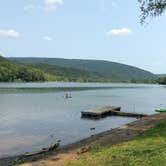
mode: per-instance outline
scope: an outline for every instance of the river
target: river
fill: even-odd
[[[81,111],[93,108],[107,106],[120,106],[123,111],[143,113],[146,114],[153,114],[156,108],[166,106],[166,87],[158,85],[134,84],[122,84],[100,83],[0,83],[0,158],[21,154],[28,152],[33,152],[38,151],[53,144],[58,140],[61,140],[60,144],[65,145],[82,139],[103,131],[134,121],[134,118],[112,116],[99,120],[90,120],[81,118]],[[73,97],[68,100],[64,97],[67,92]],[[95,128],[95,130],[90,130],[90,128]]]

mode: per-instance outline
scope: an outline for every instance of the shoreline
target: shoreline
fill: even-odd
[[[166,121],[166,113],[160,113],[162,114],[158,114],[150,115],[146,117],[139,119],[135,121],[119,127],[114,128],[109,130],[92,136],[79,141],[68,145],[58,147],[58,148],[54,150],[50,150],[43,152],[39,152],[35,154],[29,155],[21,155],[13,157],[9,157],[0,159],[0,165],[3,166],[12,166],[15,164],[28,163],[35,162],[35,165],[38,165],[41,161],[46,163],[49,162],[54,162],[54,164],[59,165],[64,165],[61,163],[64,163],[70,154],[76,158],[78,158],[80,154],[84,153],[89,150],[92,145],[93,147],[93,144],[97,144],[103,146],[109,146],[114,145],[134,139],[134,138],[143,133],[147,130],[153,127],[157,124],[163,121]],[[27,165],[31,166],[31,164]],[[27,164],[22,164],[25,165]]]

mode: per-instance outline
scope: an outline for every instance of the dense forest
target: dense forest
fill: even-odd
[[[48,74],[47,74],[40,70],[32,67],[28,67],[22,64],[18,64],[10,61],[6,59],[1,56],[0,57],[0,82],[33,82],[45,81],[54,80],[54,77]]]
[[[90,75],[92,79],[93,81],[94,79],[92,76],[95,76],[95,79],[100,80],[118,82],[129,82],[133,81],[137,82],[139,81],[152,79],[156,78],[156,75],[150,72],[140,69],[139,68],[127,65],[114,62],[99,60],[89,60],[71,59],[51,58],[10,58],[10,60],[17,62],[29,64],[38,64],[40,63],[54,66],[54,65],[63,67],[64,68],[71,68],[76,70],[72,72],[78,71],[80,74],[80,70],[85,72],[89,75]],[[42,69],[49,66],[46,67],[42,66]]]
[[[50,65],[45,63],[31,64],[27,64],[15,62],[13,62],[1,56],[0,57],[0,82],[35,82],[54,81],[58,81],[77,82],[105,82],[112,81],[110,80],[112,79],[103,77],[96,73],[83,70],[79,69],[61,67],[56,65]]]
[[[157,79],[156,82],[160,84],[166,85],[166,77],[161,77]]]
[[[46,63],[37,63],[35,64],[28,64],[28,66],[34,67],[39,69],[43,71],[52,75],[56,76],[57,81],[61,81],[78,82],[105,82],[111,81],[111,78],[106,78],[99,74],[94,72],[90,72],[85,70],[77,69],[70,67],[63,67],[55,65],[51,65]]]
[[[103,61],[79,60],[72,60],[41,58],[43,59],[37,58],[21,58],[7,59],[1,56],[0,57],[0,82],[34,82],[55,81],[78,82],[111,82],[146,83],[153,83],[166,84],[166,77],[159,77],[163,75],[156,76],[152,73],[130,66],[111,62]],[[59,63],[59,65],[56,64]]]

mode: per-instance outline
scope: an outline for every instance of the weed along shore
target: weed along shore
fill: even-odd
[[[0,161],[0,165],[3,166],[11,166],[15,165],[28,166],[39,166],[43,165],[50,166],[56,166],[54,165],[61,166],[65,165],[68,163],[74,161],[76,161],[81,158],[81,156],[89,152],[94,146],[109,147],[113,145],[120,144],[124,142],[132,140],[138,136],[143,134],[146,131],[154,127],[158,124],[164,122],[166,122],[166,113],[159,113],[161,114],[156,114],[141,118],[131,123],[124,125],[123,126],[111,129],[108,131],[103,132],[82,140],[72,144],[60,147],[54,150],[55,149],[41,153],[28,156],[24,155],[14,157],[10,157],[5,159],[1,159]]]

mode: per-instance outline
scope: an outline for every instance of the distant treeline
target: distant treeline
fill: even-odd
[[[166,85],[166,77],[158,77],[160,78],[153,79],[139,80],[131,80],[131,83],[140,83],[153,84],[157,84]]]
[[[59,81],[77,82],[110,82],[112,81],[111,78],[107,78],[97,73],[84,70],[72,68],[73,67],[63,67],[55,65],[51,65],[46,63],[35,63],[33,64],[28,64],[28,66],[34,67],[52,75],[56,76],[56,80]]]
[[[31,68],[24,65],[11,62],[2,57],[0,57],[0,82],[20,82],[18,81],[25,82],[32,82],[47,81],[52,78],[51,77],[51,76],[38,69],[34,68],[31,67]]]
[[[166,85],[166,77],[161,77],[157,79],[156,82],[160,84]]]
[[[86,69],[80,68],[74,68],[70,66],[66,67],[60,66],[53,63],[51,64],[52,61],[47,62],[47,61],[32,63],[26,63],[20,62],[13,60],[7,59],[1,56],[0,57],[0,82],[35,82],[54,81],[77,82],[114,82],[137,83],[153,83],[166,84],[166,77],[159,78],[148,72],[135,68],[128,66],[118,64],[121,68],[125,68],[124,74],[122,69],[116,72],[115,68],[113,73],[111,69],[107,63],[107,67],[101,67],[99,61],[93,61],[92,60],[93,64],[91,68],[91,61],[85,61],[86,66],[86,62],[90,63]],[[79,61],[80,65],[84,65],[81,63],[84,62],[84,61]],[[101,64],[104,63],[103,66],[106,63],[101,61]],[[121,79],[116,79],[117,77]],[[110,76],[109,73],[109,69],[110,71]],[[134,71],[134,74],[131,73]],[[125,75],[128,73],[128,76]],[[95,68],[95,70],[91,70]],[[97,67],[99,68],[97,71]],[[117,65],[116,68],[118,69]],[[135,76],[138,75],[139,77]],[[65,62],[67,62],[66,59]],[[109,64],[112,65],[112,63]],[[132,72],[130,70],[131,68]],[[96,67],[95,65],[96,62]],[[146,79],[141,79],[144,78]]]
[[[68,78],[73,79],[77,79],[78,78],[84,81],[90,81],[94,80],[101,81],[122,82],[131,82],[131,80],[137,80],[135,81],[154,79],[158,76],[148,71],[132,66],[114,62],[109,61],[97,60],[93,60],[73,59],[53,58],[32,58],[28,57],[30,58],[9,58],[9,60],[16,62],[28,64],[32,64],[37,65],[37,67],[41,68],[46,71],[50,73],[57,74],[59,75],[59,71],[61,71],[61,75]]]
[[[111,80],[112,79],[102,77],[102,76],[93,72],[83,71],[85,70],[75,69],[70,67],[68,68],[62,67],[55,65],[50,65],[42,63],[34,64],[25,64],[11,61],[6,59],[1,56],[0,57],[0,82],[36,82],[53,81],[57,81],[76,82],[110,82]]]

